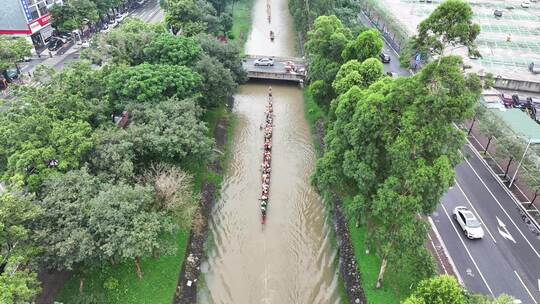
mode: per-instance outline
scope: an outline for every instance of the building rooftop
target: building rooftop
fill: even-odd
[[[512,108],[510,109],[505,109],[501,110],[497,109],[493,109],[491,110],[507,124],[511,129],[515,133],[523,136],[530,140],[535,141],[540,141],[540,125],[533,121],[526,113],[519,109]]]

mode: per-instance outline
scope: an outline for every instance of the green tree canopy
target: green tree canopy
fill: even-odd
[[[213,142],[207,135],[208,130],[205,124],[200,121],[202,110],[193,99],[180,100],[175,97],[150,107],[142,105],[135,106],[129,111],[132,118],[132,122],[127,130],[134,145],[135,155],[138,161],[148,164],[154,161],[177,162],[188,159],[194,159],[203,160],[208,158],[211,153]]]
[[[313,57],[325,58],[334,62],[342,62],[341,54],[351,39],[352,35],[349,29],[343,26],[341,22],[336,16],[332,15],[333,16],[321,16],[316,19],[314,23],[313,28],[308,34],[308,38],[305,47],[308,58]]]
[[[163,25],[152,25],[135,18],[126,18],[119,27],[105,34],[101,34],[94,36],[91,43],[92,47],[86,49],[82,52],[81,56],[90,60],[95,63],[100,64],[104,62],[109,62],[115,64],[120,64],[135,65],[140,64],[147,60],[147,56],[144,49],[159,35],[166,32]]]
[[[230,98],[234,93],[238,85],[234,81],[233,76],[230,70],[224,67],[224,65],[215,58],[205,55],[196,63],[194,69],[198,74],[202,76],[203,82],[201,93],[202,93],[201,104],[203,107],[207,108],[220,105],[226,103],[228,98]]]
[[[453,167],[461,160],[458,151],[464,141],[464,135],[453,127],[453,123],[471,116],[481,89],[479,77],[462,75],[461,59],[457,57],[445,57],[440,62],[428,65],[418,74],[410,78],[391,79],[384,77],[363,90],[355,85],[336,99],[331,108],[333,120],[329,125],[325,139],[326,150],[324,156],[318,160],[313,180],[317,188],[324,193],[336,193],[347,198],[346,211],[359,221],[367,221],[368,231],[368,242],[383,260],[377,286],[380,286],[387,264],[407,261],[407,264],[421,265],[426,271],[421,276],[429,275],[433,268],[423,246],[427,228],[425,222],[417,216],[430,214],[434,211],[442,195],[453,182]],[[361,69],[356,61],[348,66]],[[373,58],[366,65],[374,64]]]
[[[438,277],[427,279],[420,282],[413,294],[409,299],[404,302],[404,304],[414,304],[418,303],[425,304],[465,304],[467,303],[464,291],[455,278],[448,276],[438,276]]]
[[[163,212],[155,212],[147,210],[153,199],[153,192],[151,188],[139,186],[131,186],[123,184],[110,186],[88,202],[89,211],[88,218],[88,224],[92,229],[92,234],[99,249],[100,260],[117,262],[126,261],[135,261],[138,276],[142,279],[142,271],[140,267],[139,259],[143,257],[157,256],[159,254],[169,254],[175,251],[172,235],[176,228],[171,218]]]
[[[155,65],[145,63],[131,67],[120,67],[112,71],[106,78],[108,88],[110,95],[114,101],[119,102],[121,106],[131,101],[142,103],[156,103],[164,100],[168,97],[175,96],[179,98],[184,98],[193,96],[199,92],[201,87],[201,77],[190,69],[183,66],[167,65]],[[117,107],[120,111],[124,107]]]
[[[121,181],[128,182],[133,181],[135,174],[135,157],[133,149],[133,144],[129,138],[129,134],[126,130],[118,128],[112,128],[110,129],[102,129],[97,131],[93,134],[95,142],[94,148],[89,156],[89,167],[91,172],[103,182],[113,183],[117,183]]]
[[[200,58],[202,51],[201,47],[195,39],[182,36],[174,36],[168,33],[163,33],[152,40],[144,50],[148,62],[155,64],[182,65],[186,66],[191,65]]]
[[[98,261],[98,249],[93,234],[93,229],[89,222],[89,216],[90,210],[89,201],[97,195],[102,186],[98,179],[91,175],[85,170],[73,170],[65,174],[52,175],[44,183],[43,198],[41,204],[44,211],[40,218],[35,237],[45,250],[42,260],[53,269],[73,269],[79,265],[89,265]]]
[[[13,38],[3,34],[0,38],[0,71],[4,70],[15,65],[17,62],[22,61],[25,57],[29,57],[31,54],[32,45],[23,37]]]
[[[50,9],[52,17],[52,26],[58,30],[64,32],[70,32],[77,29],[82,29],[83,26],[88,23],[92,23],[98,20],[99,16],[96,4],[90,0],[71,0],[61,5],[55,5]]]
[[[172,29],[175,34],[179,32],[186,36],[192,36],[205,31],[206,25],[203,21],[204,13],[203,9],[196,0],[166,0],[166,10],[165,19]]]
[[[468,49],[469,54],[479,55],[475,41],[480,32],[480,26],[473,23],[473,12],[469,3],[462,0],[445,0],[431,13],[429,17],[420,23],[418,27],[418,34],[412,38],[413,42],[413,49],[424,54],[436,54],[442,56],[448,48],[455,48],[463,46]]]
[[[375,58],[382,52],[383,42],[379,34],[375,29],[372,29],[361,32],[356,39],[348,42],[341,55],[345,61],[351,60],[355,59],[361,62],[367,59],[371,58]]]
[[[242,61],[240,57],[240,50],[235,44],[231,43],[227,43],[225,44],[220,42],[214,37],[210,35],[206,34],[200,34],[196,37],[204,52],[208,55],[215,58],[231,71],[235,82],[240,83],[247,81],[247,75],[242,65]]]

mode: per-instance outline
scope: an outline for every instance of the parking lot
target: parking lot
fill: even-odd
[[[465,59],[466,63],[472,66],[472,71],[482,73],[492,72],[495,76],[499,75],[506,78],[540,82],[540,75],[534,75],[528,71],[528,66],[531,61],[540,61],[540,2],[531,2],[530,8],[521,8],[521,1],[495,0],[469,0],[474,12],[474,21],[481,25],[481,33],[477,41],[482,58],[478,59]],[[417,0],[380,0],[379,6],[384,8],[399,21],[410,35],[415,33],[417,25],[431,13],[441,1],[435,1],[428,3]],[[495,17],[493,13],[495,9],[502,10],[502,17]]]

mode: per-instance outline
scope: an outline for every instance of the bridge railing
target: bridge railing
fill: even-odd
[[[285,73],[281,73],[261,72],[249,71],[248,73],[248,77],[251,78],[273,79],[280,80],[289,80],[296,81],[301,82],[299,81],[304,81],[304,75],[300,74]]]
[[[275,56],[259,55],[247,54],[243,56],[245,57],[243,58],[248,59],[267,58],[271,58],[275,60],[284,61],[291,61],[296,63],[305,64],[305,60],[303,58],[295,57],[283,57]]]

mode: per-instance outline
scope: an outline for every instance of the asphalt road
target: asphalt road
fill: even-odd
[[[454,262],[464,284],[469,290],[495,296],[505,293],[515,297],[525,303],[540,303],[540,238],[533,234],[522,220],[516,204],[512,198],[491,174],[474,151],[467,145],[462,150],[466,160],[456,168],[456,184],[445,194],[437,211],[431,216]],[[453,209],[458,205],[466,206],[471,210],[481,219],[485,233],[484,239],[478,240],[470,240],[466,238],[452,216]]]

